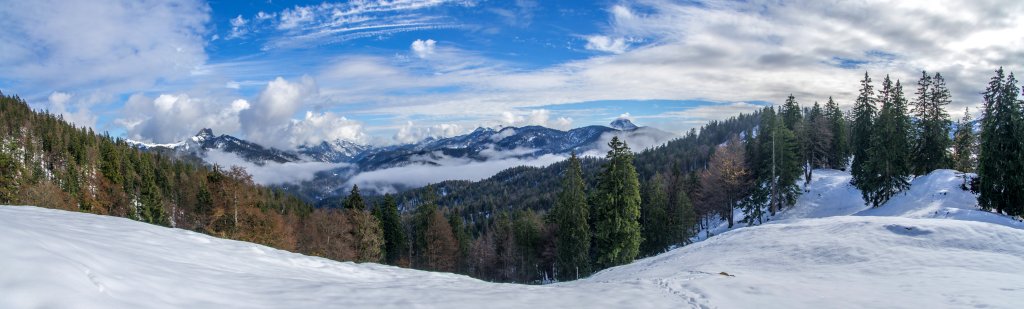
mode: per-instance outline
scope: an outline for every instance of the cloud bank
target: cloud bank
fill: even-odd
[[[225,167],[237,166],[245,169],[252,177],[254,182],[263,185],[274,185],[288,183],[299,183],[305,181],[312,180],[318,172],[326,171],[339,168],[348,167],[348,164],[340,163],[310,162],[290,162],[284,163],[268,162],[263,165],[259,165],[246,161],[242,158],[234,154],[215,149],[207,151],[204,160],[211,164],[216,164]]]

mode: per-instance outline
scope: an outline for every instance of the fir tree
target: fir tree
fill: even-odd
[[[588,221],[589,215],[589,208],[586,201],[585,184],[583,178],[581,165],[575,153],[573,153],[569,160],[568,166],[563,177],[561,192],[551,213],[557,229],[556,250],[556,279],[561,280],[571,280],[590,275],[590,264],[589,257],[591,237]]]
[[[871,144],[869,148],[866,169],[869,174],[866,181],[857,184],[866,202],[877,208],[894,195],[908,188],[911,171],[910,161],[911,149],[911,136],[912,124],[907,112],[907,103],[899,80],[894,85],[887,75],[878,99],[882,105],[871,138]]]
[[[641,200],[638,176],[633,163],[633,155],[627,145],[615,136],[609,144],[610,149],[606,157],[608,161],[604,166],[599,178],[597,189],[593,197],[594,235],[595,265],[600,268],[604,268],[630,263],[639,254],[639,247],[642,240],[639,222]]]
[[[964,117],[957,122],[956,130],[954,134],[952,159],[953,161],[953,168],[964,173],[970,172],[974,172],[976,164],[975,155],[976,138],[973,129],[973,121],[969,112],[969,108],[965,108]]]
[[[825,106],[825,115],[830,127],[832,135],[832,139],[830,143],[831,148],[828,152],[828,167],[834,169],[845,170],[848,164],[850,149],[846,122],[843,113],[836,102],[830,97]]]
[[[345,209],[351,209],[361,211],[365,210],[365,203],[360,193],[359,189],[357,185],[353,185],[352,189],[351,189],[350,193],[343,204]]]
[[[937,73],[931,78],[926,72],[922,72],[922,76],[918,83],[917,97],[914,103],[914,113],[916,120],[916,124],[914,132],[913,153],[913,173],[917,175],[924,175],[934,170],[948,167],[948,157],[946,149],[950,147],[949,129],[950,123],[949,116],[943,107],[950,104],[950,93],[941,75]]]
[[[866,185],[865,183],[870,173],[866,169],[866,162],[869,158],[868,152],[871,146],[871,138],[877,110],[875,104],[876,99],[870,77],[866,71],[864,78],[861,82],[861,89],[852,111],[853,115],[852,134],[850,143],[853,159],[851,167],[851,172],[852,176],[851,183],[859,188]]]
[[[1024,117],[1021,110],[1021,103],[1018,98],[1017,82],[1012,73],[1005,77],[1001,67],[992,79],[983,95],[985,109],[982,124],[978,170],[979,205],[984,209],[993,209],[998,212],[1013,215],[1020,215],[1024,210],[1024,149],[1024,137],[1021,132],[1024,128]]]

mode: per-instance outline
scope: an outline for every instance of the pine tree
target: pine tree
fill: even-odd
[[[965,108],[964,118],[957,122],[956,130],[954,134],[952,159],[953,161],[953,168],[964,173],[970,172],[974,172],[976,164],[975,155],[976,138],[973,129],[973,121],[969,112],[969,108]]]
[[[861,90],[853,108],[853,118],[851,142],[850,145],[852,150],[853,160],[851,167],[851,172],[852,176],[851,183],[859,188],[866,186],[867,178],[870,173],[866,169],[866,162],[869,158],[868,152],[871,146],[871,138],[877,111],[875,104],[876,100],[870,77],[866,71],[864,78],[861,82]]]
[[[937,73],[931,78],[926,72],[922,72],[922,76],[918,83],[918,89],[913,111],[916,118],[916,124],[914,132],[913,153],[913,173],[917,175],[924,175],[934,170],[948,167],[948,156],[946,150],[950,146],[949,129],[951,122],[944,106],[950,104],[950,93],[941,75]]]
[[[867,162],[868,181],[858,183],[865,201],[875,207],[880,206],[893,196],[909,187],[908,179],[911,174],[910,156],[912,151],[911,144],[912,123],[907,113],[907,104],[900,82],[893,84],[890,78],[886,76],[878,100],[882,105],[871,138],[871,144],[869,148]]]
[[[606,157],[608,161],[604,166],[599,178],[598,187],[593,197],[594,235],[595,265],[600,268],[604,268],[630,263],[639,254],[639,246],[642,241],[639,222],[641,200],[638,176],[633,163],[633,155],[627,145],[615,136],[609,144],[610,149]]]
[[[845,170],[848,164],[849,154],[850,153],[847,126],[844,115],[835,101],[830,97],[825,106],[825,115],[830,127],[832,135],[832,139],[830,143],[831,148],[828,152],[828,167],[834,169]]]
[[[393,265],[397,265],[402,258],[406,255],[407,242],[405,233],[397,207],[397,204],[393,196],[389,194],[385,194],[382,204],[375,208],[374,213],[380,223],[383,234],[385,258],[386,263]]]
[[[365,210],[365,203],[360,193],[359,189],[357,185],[353,185],[349,195],[346,199],[344,203],[344,208],[356,210],[361,211]]]
[[[586,200],[585,185],[583,178],[581,165],[575,153],[569,159],[568,167],[565,172],[562,183],[562,187],[552,213],[557,230],[556,249],[556,279],[561,280],[571,280],[590,275],[590,264],[589,257],[591,237],[588,221],[589,215],[589,207]]]
[[[1024,128],[1024,117],[1021,110],[1021,103],[1018,99],[1018,89],[1017,82],[1012,73],[1005,77],[1003,69],[999,68],[983,94],[984,104],[984,111],[979,151],[978,176],[979,205],[984,209],[993,209],[998,212],[1017,216],[1024,213],[1024,155],[1024,137],[1021,132]]]

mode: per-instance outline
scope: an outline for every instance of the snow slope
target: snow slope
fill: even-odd
[[[372,264],[347,263],[300,255],[249,243],[219,239],[187,231],[154,226],[125,219],[23,206],[0,206],[0,308],[153,308],[206,307],[229,308],[399,308],[476,307],[499,308],[681,308],[694,307],[721,308],[957,308],[961,307],[1024,308],[1024,225],[1005,217],[977,210],[971,195],[960,190],[956,171],[939,171],[915,180],[911,189],[880,208],[865,209],[856,190],[846,184],[850,175],[837,171],[815,171],[815,178],[796,206],[775,217],[770,224],[727,231],[709,239],[650,258],[606,270],[582,280],[543,286],[488,283],[460,275],[425,272]]]

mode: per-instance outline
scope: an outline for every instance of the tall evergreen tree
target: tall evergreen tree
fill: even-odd
[[[642,240],[639,223],[641,198],[638,176],[633,163],[633,154],[627,145],[616,136],[608,143],[610,149],[606,156],[607,160],[599,177],[598,185],[593,197],[593,209],[594,223],[593,230],[595,257],[594,264],[600,268],[605,268],[625,264],[633,261],[639,252],[639,247]]]
[[[455,260],[455,271],[461,273],[469,273],[469,257],[472,238],[468,231],[464,219],[456,212],[452,212],[448,219],[457,245],[457,252]]]
[[[747,155],[754,183],[751,199],[742,205],[748,224],[761,223],[765,214],[774,215],[777,211],[794,204],[799,194],[799,188],[797,181],[801,174],[801,166],[798,154],[799,149],[794,134],[786,127],[782,118],[775,114],[774,109],[766,107],[761,114],[760,131],[756,139],[751,143]]]
[[[588,220],[589,216],[589,208],[587,204],[585,189],[586,184],[583,179],[582,169],[578,158],[574,152],[569,160],[568,166],[563,177],[561,192],[551,213],[557,229],[556,248],[556,279],[561,280],[571,280],[590,275],[590,262],[589,257],[591,237]]]
[[[669,212],[669,198],[666,186],[668,185],[667,180],[662,173],[657,173],[653,178],[645,183],[643,201],[641,205],[641,226],[643,241],[641,245],[641,251],[643,255],[654,255],[660,253],[673,244],[673,235]]]
[[[871,138],[877,111],[875,104],[876,99],[870,77],[866,71],[864,78],[861,82],[861,88],[852,111],[853,117],[851,141],[850,145],[852,150],[853,160],[851,166],[851,172],[852,176],[851,183],[856,186],[860,186],[865,182],[870,173],[866,169],[866,162],[869,157],[868,152],[871,146]]]
[[[9,204],[15,202],[17,195],[18,184],[19,166],[14,157],[7,153],[8,149],[14,149],[12,147],[8,147],[5,145],[0,145],[0,147],[6,147],[7,149],[0,149],[0,204]]]
[[[973,129],[973,120],[970,115],[969,108],[965,108],[964,117],[957,122],[956,130],[954,134],[952,159],[953,163],[953,168],[962,172],[974,172],[976,164],[975,154],[976,138]]]
[[[913,145],[913,173],[917,175],[924,175],[936,169],[947,168],[949,163],[947,151],[951,142],[949,136],[949,127],[951,123],[949,116],[944,107],[951,102],[949,91],[942,76],[937,72],[934,77],[929,76],[926,72],[922,72],[922,76],[918,82],[918,88],[913,110],[916,120]]]
[[[830,143],[831,148],[828,152],[828,168],[845,170],[848,164],[849,154],[850,153],[847,126],[844,115],[832,97],[831,96],[825,106],[825,114],[831,130],[832,135],[832,139]]]
[[[811,109],[807,112],[805,121],[805,134],[806,147],[805,152],[808,157],[807,161],[812,169],[821,168],[828,166],[829,153],[832,149],[833,133],[832,127],[820,105],[816,101]]]
[[[402,258],[406,256],[406,249],[408,245],[405,233],[397,207],[397,203],[392,195],[385,193],[382,203],[374,208],[374,213],[381,225],[381,229],[383,233],[384,242],[385,262],[392,265],[397,265]]]
[[[983,94],[984,104],[984,112],[979,150],[978,175],[979,205],[984,209],[993,209],[998,212],[1018,216],[1024,212],[1024,153],[1024,116],[1021,110],[1021,103],[1018,99],[1018,89],[1017,82],[1012,73],[1005,77],[1003,68],[999,68]]]
[[[910,159],[911,151],[911,136],[912,124],[907,111],[907,104],[900,82],[893,83],[887,75],[877,100],[882,104],[871,138],[867,161],[868,181],[857,184],[866,202],[876,207],[884,203],[894,195],[908,188],[911,171]]]
[[[346,199],[343,204],[345,209],[350,209],[362,211],[366,209],[364,200],[361,195],[359,189],[357,185],[353,185],[349,195]]]

